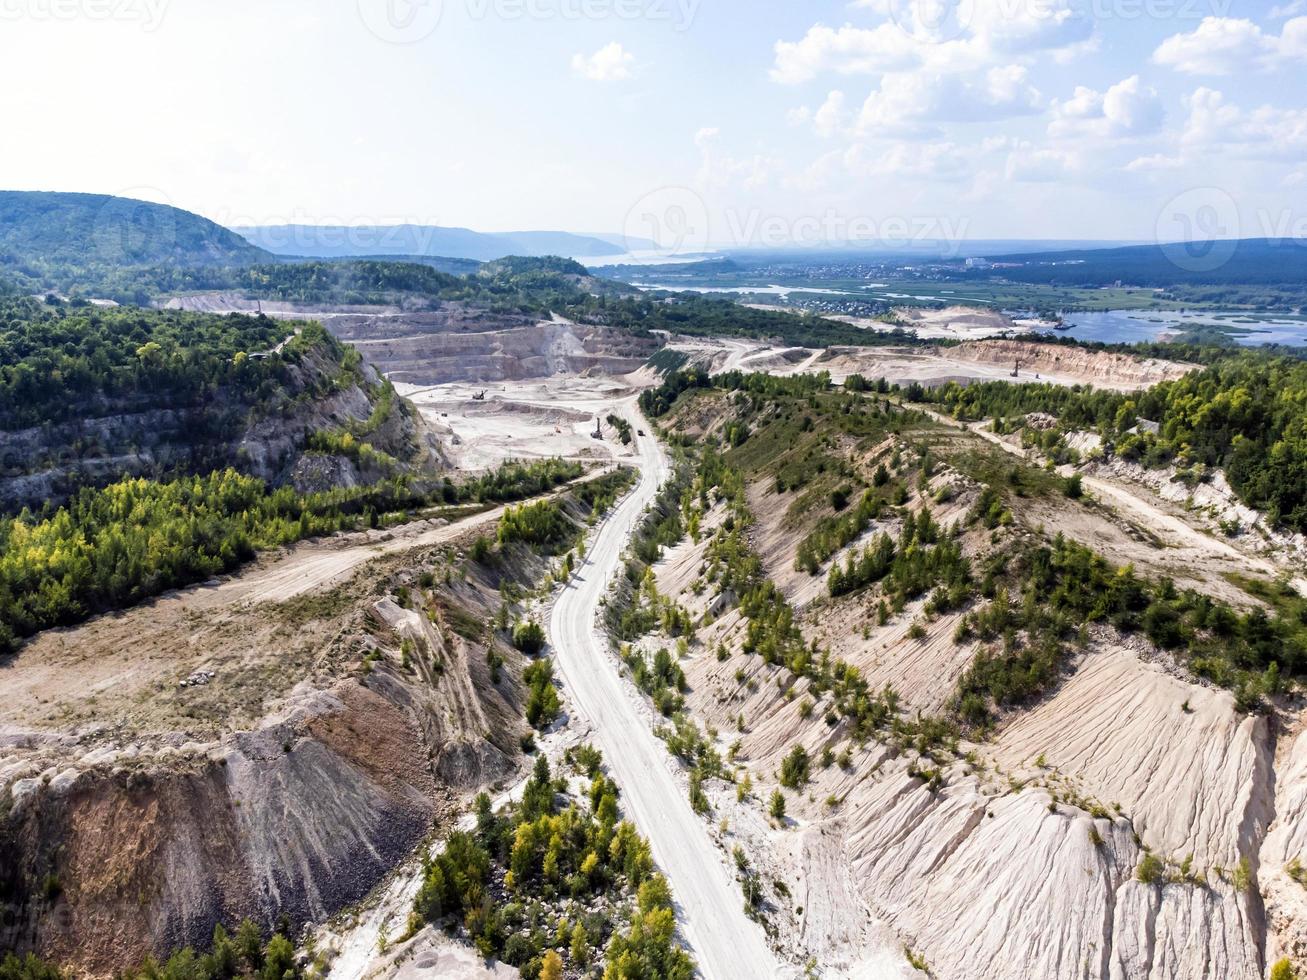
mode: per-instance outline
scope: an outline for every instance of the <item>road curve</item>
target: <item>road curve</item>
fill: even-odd
[[[692,812],[686,795],[671,773],[665,748],[633,708],[633,690],[620,676],[608,639],[598,624],[599,603],[620,567],[621,557],[642,514],[667,476],[668,462],[654,437],[639,439],[641,474],[637,486],[609,515],[590,548],[585,562],[554,604],[548,625],[558,672],[581,718],[592,725],[595,740],[621,789],[623,808],[650,842],[654,859],[669,881],[677,905],[682,932],[691,947],[705,980],[769,980],[782,974],[782,968],[770,950],[760,927],[744,915],[742,894],[723,855],[711,841],[701,818]]]

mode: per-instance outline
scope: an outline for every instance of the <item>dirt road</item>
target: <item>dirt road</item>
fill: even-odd
[[[650,841],[655,860],[668,878],[678,905],[680,925],[706,980],[764,980],[784,975],[759,926],[744,916],[742,894],[724,856],[715,848],[701,819],[693,813],[686,796],[671,773],[668,752],[642,719],[631,699],[639,695],[620,677],[607,637],[599,630],[598,615],[600,601],[619,568],[621,556],[640,517],[666,476],[668,464],[655,438],[640,438],[641,478],[637,486],[611,514],[597,536],[580,571],[556,601],[549,621],[549,634],[559,672],[579,712],[593,728],[596,740],[620,787],[624,809]],[[629,402],[626,411],[634,425],[637,421]]]
[[[361,543],[343,543],[338,537],[300,544],[291,548],[288,554],[264,567],[225,581],[214,590],[222,602],[281,602],[344,580],[365,562],[390,554],[426,547],[454,539],[473,529],[497,521],[506,507],[501,506],[438,526],[424,528],[419,524],[404,525],[395,529],[388,539]]]
[[[1196,559],[1212,562],[1215,570],[1245,573],[1252,570],[1276,579],[1288,570],[1263,558],[1245,553],[1231,544],[1205,533],[1139,495],[1099,477],[1081,474],[1083,486],[1098,497],[1100,502],[1109,505],[1158,534],[1169,537],[1173,546],[1191,552]],[[910,407],[943,424],[970,432],[1023,460],[1032,461],[1025,449],[1009,442],[985,427],[987,423],[968,424],[919,405]],[[1302,594],[1307,594],[1307,580],[1294,576],[1293,585]],[[1071,466],[1061,466],[1056,472],[1067,478],[1076,472]]]

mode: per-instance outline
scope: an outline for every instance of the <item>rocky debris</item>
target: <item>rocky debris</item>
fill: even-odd
[[[186,688],[203,686],[207,686],[217,675],[216,671],[209,669],[201,669],[193,672],[179,683],[180,688]]]
[[[325,686],[303,681],[254,727],[205,743],[179,732],[126,737],[112,726],[71,737],[68,744],[33,744],[25,761],[0,766],[8,790],[0,799],[0,863],[15,888],[11,912],[28,925],[15,942],[87,975],[108,975],[125,964],[182,946],[207,944],[216,921],[232,924],[249,915],[267,925],[284,913],[294,924],[319,920],[361,899],[412,851],[453,797],[499,781],[515,767],[518,710],[483,678],[485,653],[392,602],[381,609],[413,645],[411,670],[400,665],[399,636],[382,630],[364,673],[347,675]],[[202,667],[185,679],[199,689],[227,679]],[[66,899],[50,907],[40,888],[53,874]],[[75,767],[53,760],[77,755]],[[35,767],[41,757],[52,760],[43,771]]]
[[[1057,427],[1058,423],[1058,419],[1054,416],[1040,412],[1033,412],[1025,416],[1024,424],[1029,428],[1039,431],[1048,431]]]
[[[439,310],[385,317],[347,316],[333,317],[324,324],[336,337],[354,344],[393,381],[425,386],[464,381],[490,383],[594,372],[619,376],[637,370],[658,347],[658,340],[633,336],[627,331],[555,320],[540,321],[530,316],[470,309],[458,303],[444,303]]]
[[[61,423],[0,432],[0,457],[11,462],[0,482],[0,506],[9,511],[63,500],[81,486],[99,485],[130,476],[147,476],[166,471],[185,472],[200,464],[207,470],[228,465],[276,485],[293,484],[306,491],[348,486],[392,472],[362,473],[348,458],[329,465],[321,453],[306,453],[305,442],[312,433],[372,423],[382,377],[370,364],[362,367],[362,384],[337,385],[340,365],[328,351],[314,348],[286,367],[286,380],[275,395],[249,404],[223,388],[213,392],[201,407],[174,409],[151,408],[146,398],[80,406],[82,415]],[[421,418],[396,400],[395,407],[368,436],[369,443],[416,473],[432,473],[442,465],[438,443]]]
[[[1178,378],[1197,370],[1198,366],[1152,358],[1143,358],[1128,354],[1089,350],[1081,347],[1026,341],[994,339],[961,343],[951,353],[959,359],[981,363],[1011,366],[1019,362],[1021,375],[1041,374],[1092,382],[1104,387],[1139,388]]]

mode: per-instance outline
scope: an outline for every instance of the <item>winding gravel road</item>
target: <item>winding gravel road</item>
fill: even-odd
[[[686,794],[671,773],[667,751],[636,711],[634,690],[620,676],[608,639],[598,624],[599,603],[619,569],[621,557],[642,514],[667,476],[669,465],[655,437],[639,438],[641,477],[635,488],[610,514],[590,548],[585,563],[554,604],[548,627],[558,670],[582,719],[593,727],[595,740],[621,789],[623,807],[650,843],[654,859],[671,883],[683,935],[691,947],[705,980],[768,980],[786,974],[767,945],[762,930],[744,914],[742,893],[724,855],[712,844],[702,819],[692,812]],[[634,424],[642,424],[628,404],[625,412]]]

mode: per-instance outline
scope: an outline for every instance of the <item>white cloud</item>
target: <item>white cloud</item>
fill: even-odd
[[[1009,153],[1006,163],[1006,178],[1011,181],[1040,183],[1062,180],[1068,177],[1078,166],[1077,158],[1072,154],[1062,151],[1039,147],[1029,142],[1021,141]]]
[[[849,175],[857,177],[893,177],[921,181],[955,181],[967,179],[973,174],[974,168],[968,154],[952,142],[918,143],[896,142],[878,149],[864,143],[855,143],[844,153],[842,162]]]
[[[775,60],[771,75],[775,81],[787,84],[803,83],[825,73],[875,75],[924,67],[939,73],[973,71],[1048,52],[1059,54],[1079,49],[1091,43],[1095,35],[1092,19],[1073,7],[1071,0],[1007,0],[999,4],[988,0],[859,0],[854,6],[872,10],[886,19],[875,26],[864,28],[846,24],[837,29],[817,23],[799,41],[778,41],[774,47]]]
[[[1104,94],[1083,86],[1077,87],[1072,98],[1064,102],[1054,102],[1054,118],[1049,127],[1049,134],[1055,138],[1076,137],[1112,138],[1148,136],[1160,130],[1165,114],[1161,99],[1155,89],[1143,85],[1137,74],[1112,86]]]
[[[858,129],[865,133],[931,133],[939,123],[988,121],[1030,114],[1041,110],[1041,94],[1029,83],[1027,70],[1018,64],[989,69],[984,75],[973,78],[923,73],[896,73],[886,75],[864,103],[858,121]]]
[[[1182,135],[1183,145],[1209,151],[1221,151],[1248,158],[1299,160],[1307,151],[1307,109],[1284,109],[1268,106],[1247,110],[1228,102],[1222,92],[1203,87],[1196,90],[1186,101],[1189,112]]]
[[[1272,19],[1283,19],[1307,13],[1307,0],[1292,0],[1289,3],[1271,8],[1268,16]]]
[[[719,190],[735,186],[739,186],[747,190],[753,190],[767,184],[777,166],[775,161],[760,154],[744,159],[738,159],[727,153],[718,152],[721,135],[718,127],[704,126],[695,133],[694,144],[701,154],[701,163],[696,180],[699,187],[705,190]]]
[[[701,150],[706,150],[720,135],[720,128],[706,126],[700,128],[696,133],[694,139],[695,145]]]
[[[976,33],[994,51],[1010,55],[1062,50],[1088,42],[1094,35],[1094,22],[1085,12],[1066,0],[1023,0],[1001,3],[977,1],[973,26]]]
[[[847,24],[835,30],[817,23],[799,42],[778,41],[775,45],[775,63],[771,73],[773,80],[786,84],[796,84],[810,80],[823,73],[832,72],[840,74],[875,74],[909,67],[919,62],[914,42],[894,24],[884,23],[873,29],[858,28]]]
[[[579,53],[573,56],[571,64],[573,72],[580,77],[590,81],[603,82],[624,80],[630,77],[635,63],[634,55],[626,51],[619,42],[614,41],[588,56]]]
[[[1124,169],[1130,172],[1159,172],[1175,170],[1184,167],[1187,161],[1181,156],[1170,156],[1163,154],[1154,154],[1146,156],[1139,157],[1129,162]]]
[[[1307,59],[1307,16],[1286,21],[1279,36],[1266,32],[1256,23],[1247,19],[1208,17],[1191,33],[1174,35],[1163,41],[1153,54],[1153,62],[1189,74],[1224,75],[1267,70],[1294,60]]]
[[[825,102],[813,115],[813,122],[816,132],[823,137],[830,137],[835,135],[846,127],[848,114],[845,97],[842,91],[834,90],[829,93]]]

